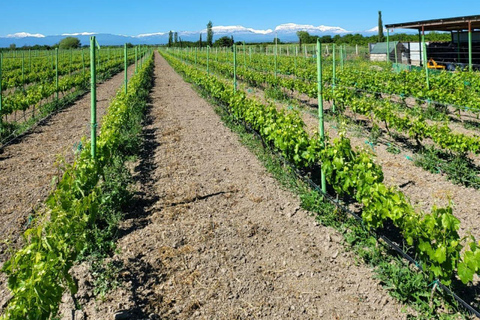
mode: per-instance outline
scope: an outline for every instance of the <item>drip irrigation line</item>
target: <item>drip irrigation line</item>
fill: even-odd
[[[298,168],[297,168],[280,154],[269,145],[257,131],[244,121],[239,121],[234,119],[235,122],[240,123],[244,126],[246,130],[255,135],[262,143],[265,146],[274,154],[281,159],[283,163],[287,165],[292,169],[296,176],[305,182],[327,199],[331,203],[344,212],[352,216],[355,220],[359,222],[363,228],[376,238],[383,240],[388,247],[396,252],[410,263],[414,265],[420,272],[424,273],[423,267],[412,257],[386,236],[368,229],[364,227],[363,219],[357,214],[349,209],[328,193],[323,193],[320,187],[314,181],[302,174]],[[435,282],[445,292],[452,297],[459,303],[470,313],[480,318],[480,312],[466,302],[452,291],[446,286],[442,284],[440,280],[436,279]],[[213,98],[216,102],[219,105],[232,117],[232,114],[226,105],[215,98]]]

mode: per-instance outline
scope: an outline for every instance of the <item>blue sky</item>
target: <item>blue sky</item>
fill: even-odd
[[[64,33],[89,32],[135,35],[144,33],[163,32],[170,30],[183,31],[194,31],[204,29],[206,24],[210,20],[216,25],[240,25],[257,29],[268,29],[284,23],[338,26],[350,31],[364,31],[377,25],[377,11],[382,10],[384,23],[389,23],[480,14],[480,6],[477,1],[469,0],[457,3],[441,0],[434,2],[405,0],[401,1],[361,1],[357,0],[329,1],[312,0],[296,1],[254,1],[250,0],[234,1],[216,1],[212,0],[196,1],[187,0],[181,1],[156,1],[150,0],[136,1],[132,0],[98,1],[89,0],[75,1],[68,0],[40,1],[26,0],[12,1],[4,0],[1,7],[0,37],[19,32],[38,33],[46,35],[55,35]]]

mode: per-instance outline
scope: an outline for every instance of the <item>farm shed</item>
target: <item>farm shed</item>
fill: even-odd
[[[387,51],[389,51],[389,61],[394,61],[398,63],[402,63],[402,54],[405,50],[403,44],[397,41],[392,42],[382,42],[370,45],[370,61],[386,61],[387,55]]]
[[[429,59],[433,59],[437,62],[446,66],[457,66],[464,67],[468,66],[470,70],[476,69],[480,69],[480,15],[428,20],[390,24],[386,24],[387,32],[387,37],[390,29],[411,29],[418,30],[419,42],[418,40],[419,50],[420,66]],[[450,32],[452,41],[445,43],[434,42],[427,45],[425,42],[425,31],[433,31]]]

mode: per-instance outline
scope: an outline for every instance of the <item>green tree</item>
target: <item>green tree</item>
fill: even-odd
[[[303,44],[316,43],[316,42],[319,37],[310,35],[307,31],[297,31],[297,37],[299,38],[299,42],[300,46]]]
[[[213,45],[217,47],[230,47],[234,45],[233,37],[223,36],[215,41]]]
[[[170,29],[169,34],[168,43],[168,47],[172,47],[173,43],[173,33]]]
[[[212,46],[213,44],[213,25],[211,21],[209,21],[207,25],[207,44],[208,46]]]
[[[383,31],[383,26],[382,15],[381,11],[378,11],[378,42],[384,42],[385,39]]]
[[[178,40],[178,33],[176,32],[174,32],[174,44],[177,45],[179,41]]]
[[[80,48],[80,41],[78,38],[74,37],[66,37],[60,41],[58,45],[60,49],[67,49],[76,48]]]
[[[10,43],[9,49],[11,50],[15,50],[16,48],[16,44],[12,43],[11,45]]]
[[[202,46],[202,34],[200,33],[199,44],[200,49]]]

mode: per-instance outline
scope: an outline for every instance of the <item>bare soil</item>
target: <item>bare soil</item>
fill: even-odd
[[[28,134],[0,150],[0,267],[9,255],[7,248],[18,248],[22,241],[21,234],[28,226],[29,216],[33,216],[36,207],[42,204],[52,188],[52,181],[59,173],[59,169],[55,164],[59,158],[63,157],[69,162],[73,160],[76,145],[90,132],[90,93],[86,94],[73,105],[52,116],[44,123],[36,127]],[[109,104],[124,80],[124,73],[119,73],[109,80],[97,86],[97,119],[99,126]],[[4,274],[0,274],[0,310],[8,298],[5,283]],[[130,66],[128,70],[129,76],[133,75],[134,66]]]
[[[280,187],[255,156],[239,142],[238,136],[225,127],[211,105],[204,100],[156,53],[155,80],[150,111],[144,129],[145,144],[142,156],[134,168],[137,190],[136,201],[121,227],[122,235],[118,242],[119,253],[112,258],[112,264],[123,266],[116,274],[123,284],[106,295],[103,300],[95,298],[92,292],[93,279],[86,264],[75,267],[74,273],[79,282],[80,289],[75,298],[81,309],[77,311],[71,297],[66,294],[61,308],[63,319],[406,319],[402,305],[392,299],[373,277],[370,269],[358,263],[351,252],[346,251],[342,243],[342,236],[332,229],[318,225],[308,212],[301,209],[299,199]]]

